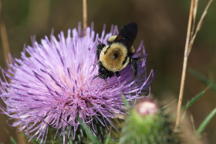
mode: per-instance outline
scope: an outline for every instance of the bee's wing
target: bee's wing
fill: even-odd
[[[135,38],[137,34],[138,28],[136,23],[130,23],[124,26],[123,27],[120,31],[119,34],[119,36],[124,37],[130,39],[135,39]]]
[[[130,23],[124,26],[123,27],[120,31],[115,40],[115,42],[119,42],[124,44],[125,45],[129,48],[131,47],[136,37],[137,33],[138,30],[137,25],[136,23]]]

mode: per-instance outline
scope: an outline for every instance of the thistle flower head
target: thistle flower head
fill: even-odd
[[[53,35],[43,38],[40,43],[34,41],[32,46],[27,46],[21,54],[21,59],[15,59],[13,64],[11,64],[6,72],[2,72],[5,78],[0,81],[0,96],[4,103],[3,112],[12,119],[15,120],[12,125],[18,128],[31,138],[35,138],[40,139],[41,143],[45,142],[49,127],[56,129],[58,133],[64,139],[74,137],[80,124],[78,118],[89,125],[92,131],[95,132],[94,123],[96,119],[103,127],[111,123],[111,119],[117,114],[124,114],[125,112],[122,100],[122,94],[129,101],[135,100],[142,91],[148,89],[152,73],[147,76],[146,69],[146,55],[142,42],[138,47],[135,56],[141,57],[138,66],[138,73],[135,78],[130,66],[121,71],[119,78],[115,76],[106,80],[96,77],[98,74],[98,68],[96,54],[96,48],[99,42],[107,43],[107,39],[112,35],[118,33],[117,27],[112,27],[110,32],[106,33],[104,29],[101,34],[97,34],[92,28],[87,28],[85,36],[81,36],[82,31],[80,28],[67,31],[66,37],[62,31],[57,38]]]
[[[151,115],[153,115],[159,112],[159,109],[157,105],[153,100],[154,99],[148,98],[143,98],[138,101],[140,102],[136,104],[135,108],[137,113],[142,116]]]

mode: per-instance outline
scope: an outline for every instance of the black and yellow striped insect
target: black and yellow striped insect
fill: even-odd
[[[137,34],[137,24],[135,23],[130,23],[126,25],[120,30],[120,31],[118,35],[114,35],[110,37],[107,41],[108,44],[106,45],[102,43],[100,43],[97,47],[97,57],[99,61],[99,72],[98,76],[101,78],[106,79],[115,75],[119,77],[119,72],[121,71],[129,65],[127,64],[131,64],[134,71],[135,76],[137,72],[137,58],[132,58],[133,55],[135,51],[134,47],[132,46]]]

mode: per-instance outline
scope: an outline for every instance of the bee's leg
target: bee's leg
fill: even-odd
[[[99,72],[98,76],[103,79],[106,79],[113,76],[115,73],[107,70],[108,69],[104,68],[101,62],[99,62],[99,71],[97,72]]]
[[[115,74],[118,78],[120,76],[120,72],[115,72]]]
[[[137,62],[139,58],[132,58],[131,61],[132,69],[135,77],[136,75],[137,77],[137,71],[138,65],[137,67]]]

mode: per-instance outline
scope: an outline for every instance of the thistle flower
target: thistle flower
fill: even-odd
[[[106,80],[96,77],[98,74],[98,70],[96,54],[96,48],[99,42],[107,43],[107,39],[112,35],[118,33],[117,27],[112,27],[110,32],[106,33],[104,29],[100,35],[94,32],[93,28],[87,28],[84,36],[82,36],[82,29],[78,27],[67,32],[67,36],[62,32],[56,37],[52,35],[41,40],[41,44],[33,40],[32,46],[27,46],[21,54],[21,59],[15,59],[13,64],[11,64],[6,72],[3,71],[4,79],[0,81],[0,96],[6,106],[2,107],[4,113],[14,120],[12,126],[17,127],[27,135],[29,139],[36,138],[41,144],[45,142],[49,128],[54,128],[66,144],[66,139],[74,139],[79,128],[80,124],[78,118],[89,126],[93,133],[97,134],[95,120],[101,125],[105,127],[111,124],[111,121],[116,115],[125,113],[124,104],[122,100],[122,95],[124,95],[127,101],[132,102],[139,97],[143,90],[148,90],[151,77],[153,76],[152,71],[148,76],[146,72],[146,54],[142,42],[138,47],[135,55],[141,58],[138,65],[138,75],[134,77],[133,72],[129,66],[122,71],[119,77],[113,77]]]

